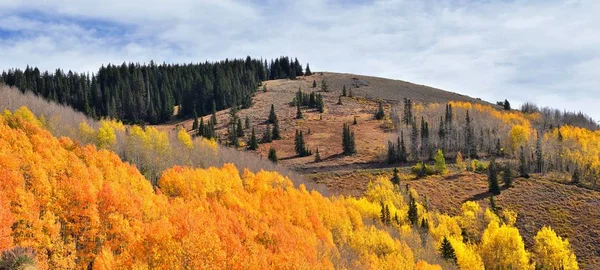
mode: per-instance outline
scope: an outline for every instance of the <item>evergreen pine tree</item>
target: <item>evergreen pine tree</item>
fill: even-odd
[[[267,84],[263,85],[262,91],[265,93],[268,91],[266,85]]]
[[[451,244],[447,238],[448,237],[444,237],[440,249],[440,254],[441,252],[443,258],[447,260],[449,260],[455,263],[456,263],[457,259],[456,256],[455,251]]]
[[[296,119],[303,119],[303,115],[301,109],[300,103],[298,103],[297,106]]]
[[[319,150],[318,146],[316,150],[315,158],[314,162],[320,162],[322,161],[321,158],[319,151]]]
[[[448,151],[446,147],[446,129],[443,121],[443,117],[441,116],[440,115],[440,120],[438,128],[439,147],[444,151]]]
[[[249,116],[246,116],[245,121],[245,129],[249,129],[251,124]]]
[[[350,129],[349,125],[348,124],[344,124],[343,129],[343,139],[342,143],[343,149],[343,154],[346,155],[352,155],[356,153],[355,145],[354,134]]]
[[[272,139],[271,128],[269,124],[267,124],[264,135],[263,134],[262,142],[267,143],[273,142],[272,141]]]
[[[408,218],[412,225],[417,225],[418,223],[418,211],[416,202],[410,193],[409,194],[409,201]]]
[[[273,127],[271,135],[273,140],[280,140],[282,138],[280,132],[279,123],[278,125],[278,120],[276,119],[277,120],[273,123]]]
[[[421,229],[425,232],[427,232],[429,228],[428,221],[424,218],[422,218],[421,223]]]
[[[312,74],[312,73],[310,69],[308,62],[306,66],[305,73],[304,71],[305,76],[311,76]]]
[[[411,152],[412,158],[413,160],[417,160],[419,159],[418,150],[418,142],[419,132],[417,128],[416,119],[412,119],[411,124],[411,134],[410,138],[411,144]]]
[[[519,160],[519,171],[520,177],[529,178],[529,172],[526,158],[523,146],[520,147]]]
[[[347,92],[346,87],[347,86],[343,85],[342,93],[342,97],[343,95],[344,97],[347,96]]]
[[[313,82],[312,87],[315,88],[316,88],[317,85],[316,80],[313,80]]]
[[[255,133],[255,129],[253,128],[252,127],[251,136],[248,142],[248,150],[257,150],[258,148],[258,142]]]
[[[505,110],[511,110],[511,106],[508,100],[506,98],[503,104],[504,111]]]
[[[388,225],[391,223],[391,214],[389,208],[389,206],[387,205],[385,205],[385,224]]]
[[[497,176],[498,172],[497,171],[496,163],[494,159],[492,159],[488,167],[488,178],[489,192],[490,192],[495,195],[499,195],[500,193],[500,189]]]
[[[215,126],[219,123],[217,121],[216,110],[216,104],[213,100],[212,109],[212,111],[211,122],[213,126]]]
[[[229,125],[229,135],[228,133],[229,140],[229,144],[234,147],[239,147],[239,143],[237,131],[237,127],[236,127],[235,123]]]
[[[490,208],[492,212],[498,216],[499,216],[498,209],[496,205],[494,196],[490,196],[489,198]]]
[[[357,125],[357,118],[358,117],[354,116],[353,125]]]
[[[328,92],[328,87],[327,83],[325,79],[324,78],[321,82],[321,91],[326,92]]]
[[[206,137],[205,132],[205,125],[202,117],[201,116],[200,121],[198,128],[197,135],[199,136]]]
[[[279,162],[278,161],[278,159],[277,154],[275,149],[271,147],[269,150],[268,157],[269,160],[275,163]]]
[[[573,175],[572,173],[571,183],[576,185],[580,183],[579,169],[576,167],[574,170]]]
[[[387,223],[386,222],[387,217],[386,216],[385,206],[383,202],[384,201],[380,201],[380,219],[383,224]]]
[[[195,110],[194,111],[194,119],[193,123],[192,128],[193,131],[197,130],[199,122],[198,121],[198,116]]]
[[[277,120],[277,115],[276,115],[274,106],[272,103],[268,119],[268,123],[271,124],[275,123],[278,119]]]
[[[398,161],[398,155],[396,150],[396,146],[394,145],[392,141],[388,141],[388,156],[387,158],[388,164],[392,164]]]
[[[323,96],[319,94],[316,96],[317,110],[321,113],[325,112],[324,111],[324,103]]]
[[[398,168],[395,167],[393,171],[393,177],[391,178],[391,182],[395,185],[400,185],[400,181],[399,172]]]
[[[403,131],[401,131],[399,148],[397,152],[398,152],[398,161],[404,163],[408,162],[406,148],[403,135]]]
[[[242,122],[240,118],[237,119],[236,132],[238,137],[243,137],[244,135],[244,130],[242,124]]]
[[[506,164],[504,168],[503,169],[503,179],[504,185],[507,189],[508,188],[512,186],[512,171],[510,165],[511,164]]]
[[[379,120],[383,119],[385,117],[385,113],[383,108],[383,104],[380,100],[378,107],[377,112],[376,110],[375,117],[378,121]]]
[[[340,96],[338,97],[338,101],[337,105],[343,105],[342,100],[342,96]]]

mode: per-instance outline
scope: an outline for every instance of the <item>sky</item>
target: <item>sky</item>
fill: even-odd
[[[250,56],[256,58],[272,58],[284,55],[298,58],[301,63],[309,62],[312,70],[351,73],[404,80],[481,98],[492,102],[507,99],[514,105],[529,101],[540,105],[587,113],[596,119],[600,119],[600,77],[600,0],[395,0],[363,1],[354,0],[328,1],[247,0],[243,1],[217,0],[114,0],[92,1],[68,0],[0,0],[0,70],[36,66],[43,70],[61,69],[82,72],[95,72],[102,64],[130,62],[184,63],[210,61]]]

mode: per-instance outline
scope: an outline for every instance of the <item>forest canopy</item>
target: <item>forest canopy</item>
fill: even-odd
[[[151,60],[148,64],[133,63],[111,64],[100,67],[96,74],[80,73],[58,69],[53,72],[41,71],[36,67],[27,67],[23,70],[19,69],[12,69],[2,72],[0,81],[25,91],[30,91],[51,101],[70,106],[94,118],[108,117],[130,123],[162,123],[169,120],[175,112],[181,117],[204,116],[215,110],[222,110],[235,105],[247,108],[251,105],[253,95],[263,80],[293,78],[304,75],[302,66],[297,59],[282,57],[270,61],[253,59],[248,56],[246,59],[227,59],[223,61],[185,64],[157,64]]]

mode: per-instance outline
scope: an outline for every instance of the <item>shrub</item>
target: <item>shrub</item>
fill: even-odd
[[[412,173],[416,175],[418,177],[423,177],[436,174],[435,168],[422,162],[419,162],[411,168]]]

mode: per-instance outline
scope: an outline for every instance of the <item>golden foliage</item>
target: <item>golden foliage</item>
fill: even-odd
[[[275,172],[261,171],[254,173],[247,170],[242,174],[231,163],[220,168],[197,169],[177,166],[163,171],[155,190],[137,168],[121,161],[116,154],[92,145],[81,146],[66,138],[56,139],[43,129],[43,125],[24,109],[11,114],[6,111],[0,118],[0,250],[17,246],[29,246],[36,250],[40,269],[62,269],[87,268],[92,264],[94,269],[265,269],[269,268],[298,269],[366,268],[371,269],[441,269],[422,260],[422,251],[413,252],[407,237],[418,234],[407,222],[408,207],[401,192],[387,179],[379,178],[370,185],[363,198],[326,197],[303,186],[295,187],[291,180]],[[448,237],[455,250],[458,264],[462,269],[483,269],[483,262],[489,268],[513,266],[517,268],[528,268],[528,257],[517,229],[509,225],[499,225],[499,219],[487,211],[483,216],[477,203],[466,203],[463,207],[463,215],[456,217],[430,212],[417,202],[418,217],[429,221],[428,229],[438,247],[443,237]],[[158,151],[172,151],[165,136],[154,128],[130,127],[128,139],[141,141],[143,146]],[[540,237],[536,258],[555,258],[554,254],[571,254],[567,242],[557,240],[544,231]],[[79,130],[96,138],[101,145],[112,145],[114,131],[123,128],[118,122],[104,121],[96,132],[86,124],[80,124]],[[475,229],[482,220],[490,222],[479,243],[463,243],[461,226]],[[385,204],[392,216],[398,216],[398,222],[393,221],[386,224],[380,219],[381,203]],[[418,202],[418,194],[411,188],[410,193]],[[200,142],[212,147],[214,142]],[[560,242],[560,252],[554,247]],[[181,136],[185,145],[186,136]]]
[[[534,239],[535,240],[534,253],[535,258],[538,265],[539,269],[562,269],[569,270],[578,269],[578,266],[575,255],[571,250],[568,240],[564,240],[559,236],[549,227],[543,227],[537,234]]]

